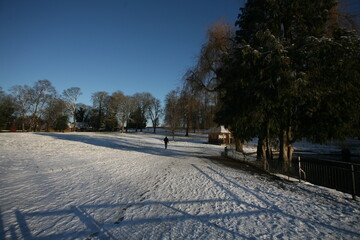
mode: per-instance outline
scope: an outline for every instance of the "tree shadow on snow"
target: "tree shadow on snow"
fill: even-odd
[[[267,224],[275,219],[281,218],[286,225],[280,227],[285,234],[289,235],[299,222],[315,234],[322,230],[339,233],[345,238],[360,238],[360,231],[350,230],[321,221],[317,221],[314,214],[308,218],[290,213],[273,203],[279,201],[288,201],[287,197],[271,195],[270,201],[260,194],[261,190],[257,190],[246,187],[211,167],[192,165],[192,168],[202,177],[210,181],[211,185],[209,188],[218,188],[224,193],[220,199],[201,199],[156,201],[145,198],[149,190],[137,196],[138,201],[130,202],[123,202],[108,204],[88,204],[76,206],[71,206],[65,209],[46,211],[22,211],[18,210],[14,212],[17,222],[17,226],[10,226],[8,231],[13,239],[18,237],[12,229],[19,228],[18,234],[24,239],[72,239],[76,238],[89,239],[201,239],[254,239],[264,235],[268,236],[272,234],[267,227],[258,227],[257,231],[244,229],[241,223],[246,224],[247,220],[256,221],[256,225],[263,226],[262,221],[266,221]],[[54,224],[44,229],[32,229],[31,221],[40,222],[50,222]],[[67,220],[78,227],[61,230],[57,224]],[[205,209],[204,213],[193,209]],[[101,219],[102,214],[108,216],[106,219]],[[242,190],[235,193],[232,189]],[[235,220],[229,224],[230,218]],[[1,233],[1,237],[5,238],[5,234]],[[222,208],[222,204],[229,204]],[[278,198],[274,201],[272,197]],[[272,236],[276,238],[282,236]]]
[[[49,136],[61,140],[79,142],[95,146],[104,147],[113,149],[118,150],[139,152],[149,154],[163,156],[169,156],[178,157],[189,156],[189,151],[184,150],[184,151],[179,150],[171,149],[171,143],[169,144],[168,149],[164,149],[164,144],[162,139],[156,138],[160,143],[151,143],[144,141],[139,140],[135,138],[131,141],[127,141],[126,138],[118,137],[113,135],[108,137],[103,135],[96,136],[92,135],[91,136],[83,135],[72,134],[60,133],[35,133],[43,136]]]

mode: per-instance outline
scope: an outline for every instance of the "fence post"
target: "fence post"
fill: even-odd
[[[356,200],[356,184],[355,179],[356,181],[355,176],[355,170],[354,165],[352,162],[351,164],[352,180],[352,184],[353,190],[352,188],[353,192],[352,190],[352,196],[353,200]]]

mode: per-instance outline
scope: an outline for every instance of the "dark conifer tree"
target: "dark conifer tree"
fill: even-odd
[[[221,71],[221,83],[219,87],[221,93],[222,107],[217,116],[218,122],[227,124],[236,136],[240,137],[244,140],[255,137],[259,137],[258,158],[263,159],[271,156],[271,151],[266,152],[262,146],[266,145],[268,151],[271,136],[277,136],[280,144],[280,158],[284,163],[284,170],[289,170],[292,156],[292,143],[302,137],[306,137],[319,141],[346,135],[345,130],[356,114],[349,114],[356,111],[356,107],[344,107],[355,102],[359,95],[358,80],[359,59],[358,38],[343,31],[329,32],[327,24],[330,9],[334,7],[336,2],[331,0],[310,1],[288,0],[249,0],[240,13],[236,24],[239,28],[236,37],[237,45]],[[323,129],[304,130],[313,123],[321,120],[325,125],[332,124],[332,129],[323,125]],[[326,122],[324,115],[333,119],[332,123]],[[330,109],[336,113],[332,116],[328,115]],[[341,89],[333,88],[341,83]],[[329,91],[334,94],[323,94]],[[350,63],[345,67],[344,62]],[[340,97],[343,93],[347,97]]]

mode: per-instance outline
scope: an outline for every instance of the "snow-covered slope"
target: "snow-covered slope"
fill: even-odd
[[[169,142],[169,148],[165,151],[162,140],[164,136],[148,134],[52,133],[2,133],[0,139],[0,239],[249,239],[342,239],[360,239],[360,203],[351,200],[349,195],[308,184],[288,183],[272,179],[268,177],[226,167],[204,157],[219,155],[222,147],[204,144],[201,137],[194,140],[181,139]]]

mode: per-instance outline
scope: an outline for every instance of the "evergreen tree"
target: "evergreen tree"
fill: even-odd
[[[55,130],[64,132],[68,127],[68,116],[64,115],[65,116],[61,116],[56,119]]]
[[[360,108],[360,67],[360,39],[356,34],[338,29],[332,38],[308,38],[306,44],[302,49],[302,57],[306,63],[306,83],[307,81],[306,91],[302,91],[304,102],[302,109],[303,112],[301,117],[303,122],[301,130],[305,137],[315,142],[323,143],[329,140],[345,139],[345,137],[354,136],[354,128],[359,120]]]
[[[343,31],[332,32],[328,37],[329,32],[326,24],[329,16],[329,10],[335,6],[335,1],[263,0],[249,0],[241,12],[236,24],[239,28],[236,37],[237,45],[221,71],[221,83],[219,87],[221,92],[222,106],[217,115],[218,122],[227,124],[236,136],[243,141],[256,136],[259,137],[258,150],[258,159],[265,159],[272,156],[268,146],[272,136],[277,136],[280,144],[280,158],[284,163],[284,170],[289,170],[292,156],[292,143],[303,136],[318,141],[341,137],[346,135],[346,129],[354,122],[350,119],[358,119],[357,108],[353,106],[359,96],[358,79],[359,59],[358,38]],[[312,123],[320,121],[325,124],[320,131],[311,128]],[[324,116],[329,117],[333,121],[326,121]],[[267,154],[264,149],[263,145],[267,146]],[[344,67],[345,62],[350,64]],[[338,89],[333,87],[341,85]]]
[[[143,129],[146,127],[147,119],[146,119],[145,115],[140,107],[137,107],[130,115],[130,119],[127,124],[127,128],[134,128],[137,132],[138,130],[139,129]]]

